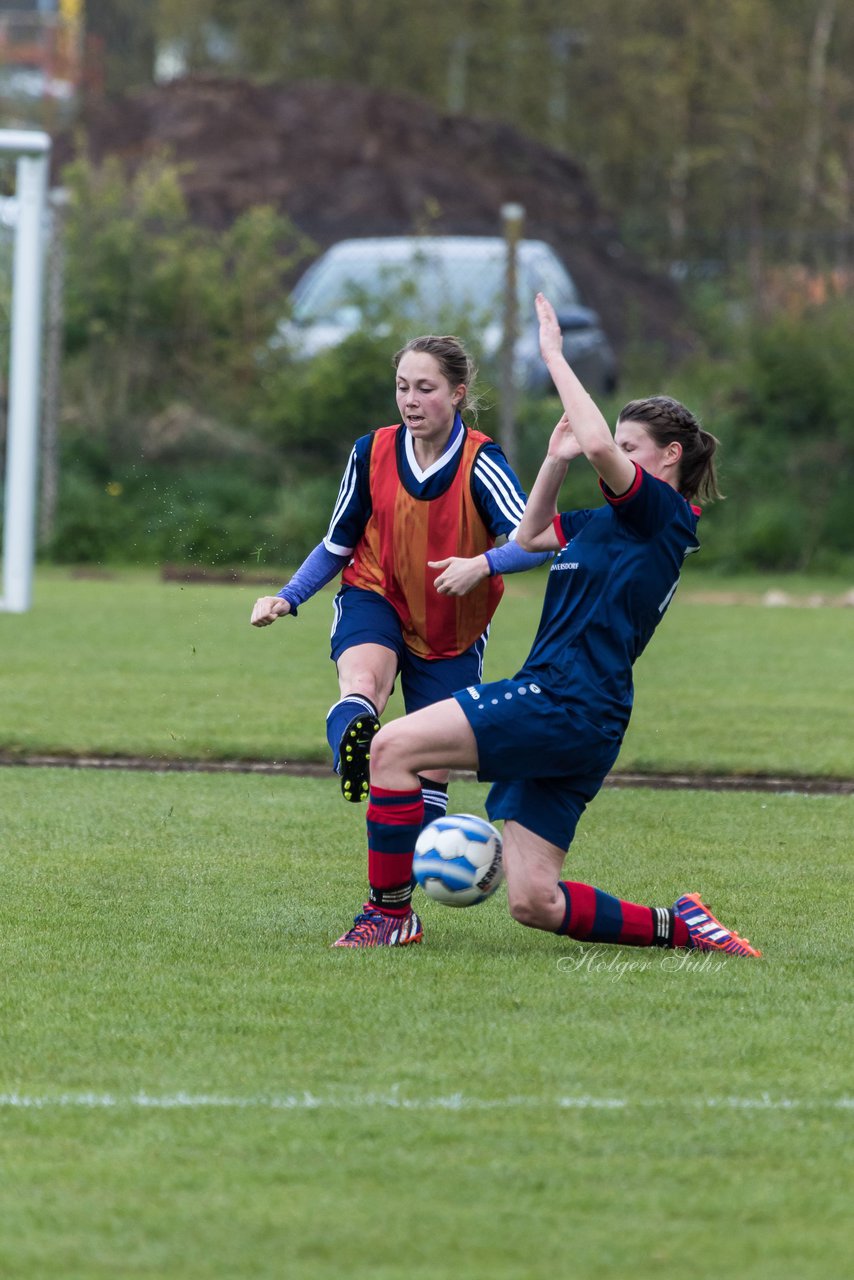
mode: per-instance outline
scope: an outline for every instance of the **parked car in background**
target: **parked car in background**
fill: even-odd
[[[286,346],[296,357],[308,358],[336,345],[365,325],[390,314],[401,319],[411,333],[447,331],[465,321],[465,335],[486,362],[494,361],[501,350],[504,319],[507,245],[501,237],[453,236],[402,236],[345,240],[328,249],[306,272],[293,290],[291,316],[279,326],[274,344]],[[521,240],[517,247],[517,317],[513,364],[518,387],[532,394],[547,394],[552,383],[540,356],[534,300],[540,290],[554,303],[564,335],[564,353],[586,386],[594,393],[613,390],[617,379],[617,359],[596,313],[582,305],[573,279],[553,249],[541,240]]]

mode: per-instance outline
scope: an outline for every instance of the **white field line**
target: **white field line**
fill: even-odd
[[[441,1096],[414,1097],[405,1095],[395,1088],[387,1092],[346,1095],[324,1095],[303,1091],[289,1094],[237,1096],[179,1092],[162,1095],[140,1092],[124,1096],[98,1092],[71,1092],[52,1094],[29,1094],[16,1091],[0,1094],[0,1110],[49,1110],[61,1108],[84,1110],[256,1110],[293,1112],[327,1110],[366,1110],[387,1108],[430,1112],[528,1110],[560,1110],[628,1111],[634,1109],[768,1111],[854,1111],[854,1097],[826,1098],[799,1098],[775,1097],[769,1093],[743,1097],[735,1096],[668,1099],[558,1095],[550,1099],[519,1096],[489,1099],[457,1093]]]

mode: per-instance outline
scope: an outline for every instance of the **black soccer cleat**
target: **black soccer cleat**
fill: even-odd
[[[373,738],[380,728],[379,718],[369,713],[363,713],[353,719],[344,731],[339,747],[339,769],[341,780],[341,788],[344,799],[353,803],[361,803],[369,797],[369,771],[370,749]]]

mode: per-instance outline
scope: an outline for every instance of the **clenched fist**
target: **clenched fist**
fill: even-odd
[[[251,625],[260,627],[270,625],[280,617],[285,616],[291,612],[291,604],[280,596],[264,596],[255,601],[251,617]]]

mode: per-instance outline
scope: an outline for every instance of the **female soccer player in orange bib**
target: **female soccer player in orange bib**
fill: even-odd
[[[503,592],[502,574],[530,568],[549,558],[549,553],[527,553],[513,541],[524,511],[525,494],[499,446],[464,421],[475,378],[474,365],[459,340],[450,336],[426,336],[413,339],[394,357],[399,424],[381,428],[355,441],[326,536],[277,595],[258,599],[250,621],[260,627],[297,612],[298,606],[343,570],[342,586],[335,599],[331,657],[336,662],[341,695],[327,715],[327,735],[345,799],[358,803],[368,797],[370,744],[398,674],[407,713],[449,697],[454,690],[480,680],[489,625]],[[420,774],[425,824],[446,812],[448,770],[439,767]]]

